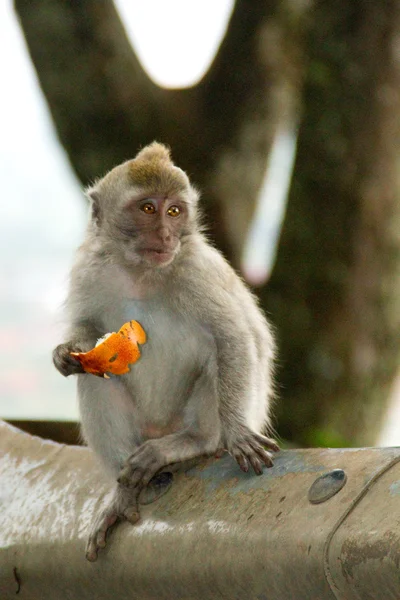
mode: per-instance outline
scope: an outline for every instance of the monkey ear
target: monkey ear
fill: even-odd
[[[198,189],[194,186],[191,183],[190,186],[191,195],[190,197],[192,206],[196,208],[199,202],[200,197],[200,193]]]
[[[91,219],[93,223],[97,226],[99,226],[101,222],[101,217],[102,217],[100,205],[100,198],[98,193],[92,189],[87,189],[86,193],[91,203]]]

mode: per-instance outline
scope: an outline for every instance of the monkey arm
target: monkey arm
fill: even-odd
[[[215,321],[214,332],[217,348],[219,413],[222,429],[222,441],[227,450],[234,456],[242,470],[247,471],[250,464],[258,475],[262,473],[262,464],[272,466],[271,456],[264,448],[264,446],[274,451],[279,450],[277,444],[269,438],[255,431],[250,427],[252,404],[253,398],[257,396],[258,371],[264,366],[258,363],[254,339],[251,333],[243,325],[243,318],[239,321],[219,318]],[[269,402],[266,397],[263,402]]]
[[[215,361],[213,356],[204,367],[194,385],[184,411],[184,429],[160,438],[147,440],[130,456],[120,474],[118,482],[123,485],[131,487],[144,487],[156,473],[166,466],[185,461],[201,456],[214,454],[219,447],[221,430],[218,410],[217,393],[215,381]]]
[[[275,451],[279,450],[275,441],[261,434],[268,419],[269,397],[272,391],[271,377],[274,349],[273,339],[267,323],[252,295],[230,266],[217,251],[201,241],[197,240],[199,246],[194,254],[196,258],[196,269],[187,270],[182,274],[181,291],[178,298],[180,310],[195,317],[211,334],[216,352],[214,356],[218,411],[221,430],[221,443],[235,458],[242,470],[247,471],[250,464],[257,474],[262,474],[262,465],[272,466],[272,457],[265,448]]]
[[[88,351],[96,344],[97,340],[103,336],[105,332],[101,331],[99,327],[95,324],[94,320],[86,319],[81,319],[74,322],[69,329],[69,338],[71,343],[82,346],[82,351]]]

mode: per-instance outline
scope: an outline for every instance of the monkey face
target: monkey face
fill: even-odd
[[[116,167],[86,192],[92,201],[92,230],[94,235],[105,240],[108,252],[121,254],[128,265],[160,268],[171,264],[179,252],[185,235],[195,232],[197,228],[197,209],[198,193],[190,183],[186,174],[171,161],[168,149],[161,144],[154,143],[146,147],[133,159]]]
[[[181,237],[188,219],[188,213],[185,201],[179,198],[157,197],[148,197],[133,201],[126,209],[124,228],[126,234],[129,229],[131,238],[130,249],[130,254],[134,253],[135,262],[140,262],[152,267],[164,267],[171,263],[179,252],[181,244]]]

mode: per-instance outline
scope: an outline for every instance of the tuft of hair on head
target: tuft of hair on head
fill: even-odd
[[[133,160],[129,161],[128,166],[128,177],[132,185],[147,190],[148,194],[176,196],[182,193],[186,193],[192,189],[188,178],[184,171],[175,165],[170,157],[170,151],[168,147],[163,144],[157,142],[153,142],[141,150]]]
[[[172,163],[170,155],[170,149],[165,145],[156,141],[155,141],[143,148],[137,155],[134,160],[141,161],[148,161],[152,162],[154,161],[161,162],[165,162]]]

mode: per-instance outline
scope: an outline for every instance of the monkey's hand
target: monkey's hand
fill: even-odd
[[[249,463],[257,475],[261,475],[263,471],[263,464],[269,468],[273,466],[272,454],[265,449],[265,447],[275,452],[280,450],[275,441],[258,433],[254,432],[245,426],[241,426],[239,430],[229,436],[227,440],[227,450],[235,459],[238,463],[242,471],[248,472],[249,468]]]
[[[70,375],[75,374],[84,373],[84,370],[82,366],[79,361],[70,355],[71,352],[81,352],[81,348],[71,342],[67,342],[56,347],[53,352],[53,362],[55,366],[60,373],[66,377]]]
[[[157,472],[168,464],[160,447],[162,444],[161,440],[156,440],[152,439],[145,442],[129,457],[119,475],[118,482],[122,485],[132,488],[137,487],[141,489],[149,483],[152,478]]]

